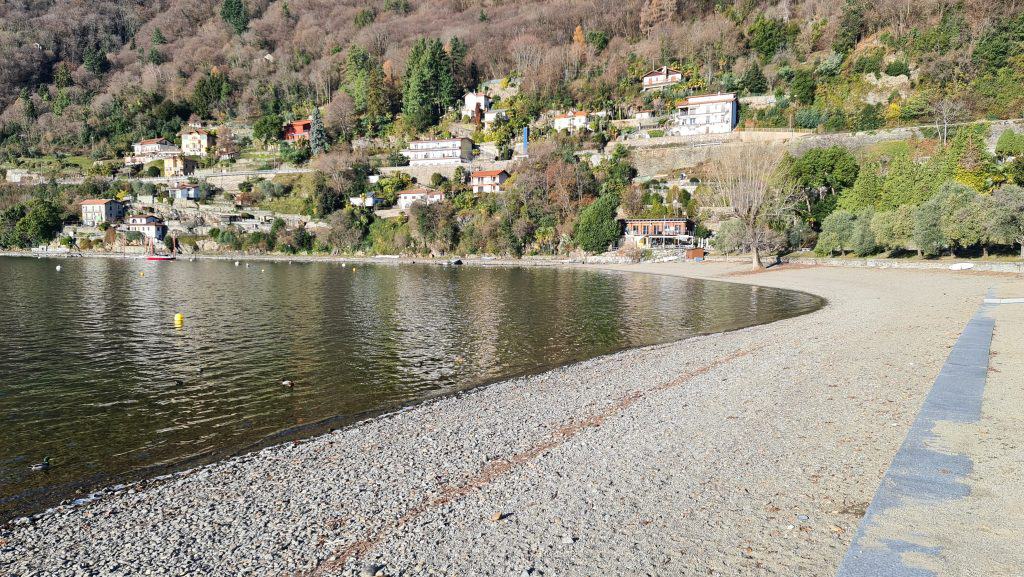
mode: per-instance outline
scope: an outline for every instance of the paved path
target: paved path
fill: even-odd
[[[1024,449],[1024,419],[1021,414],[1024,374],[1024,299],[997,295],[994,290],[968,323],[948,357],[905,440],[886,473],[838,571],[837,577],[928,577],[944,575],[1024,576]]]

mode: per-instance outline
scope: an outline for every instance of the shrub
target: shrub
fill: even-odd
[[[791,89],[794,99],[801,104],[812,104],[815,99],[815,94],[817,87],[817,83],[811,70],[805,69],[799,69],[794,74],[791,84]]]
[[[812,129],[817,128],[822,122],[823,116],[820,110],[813,108],[803,108],[796,111],[795,118],[795,123],[799,128]]]
[[[818,255],[828,256],[837,251],[844,255],[846,248],[850,246],[854,232],[855,218],[853,214],[843,209],[835,210],[825,218],[814,250]]]
[[[739,219],[733,218],[722,223],[712,240],[713,247],[718,251],[726,254],[742,252],[746,247],[746,232],[743,222]]]
[[[815,72],[820,76],[829,77],[837,75],[840,71],[844,58],[844,54],[836,52],[831,54],[820,62]]]
[[[851,67],[851,71],[855,73],[874,74],[879,74],[882,70],[882,66],[885,54],[884,49],[878,48],[869,51],[857,58]]]
[[[574,240],[579,247],[589,252],[597,253],[606,251],[610,245],[620,237],[620,225],[616,215],[616,210],[619,204],[619,197],[617,193],[606,193],[584,209],[580,214],[574,234]]]
[[[896,60],[891,62],[886,66],[885,71],[886,74],[893,77],[903,75],[910,76],[910,70],[909,65],[906,61]]]

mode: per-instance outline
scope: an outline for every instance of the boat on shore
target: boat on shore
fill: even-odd
[[[147,237],[146,248],[146,261],[170,261],[177,260],[174,253],[177,248],[176,239],[174,239],[170,253],[157,252],[155,244],[155,239],[152,237]]]

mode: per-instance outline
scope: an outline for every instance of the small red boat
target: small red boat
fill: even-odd
[[[146,260],[151,261],[172,261],[176,258],[173,252],[169,254],[157,253],[155,247],[155,240],[151,237],[147,237],[148,241],[146,245],[147,251],[146,256]],[[176,250],[176,239],[175,237],[173,248],[172,250]]]

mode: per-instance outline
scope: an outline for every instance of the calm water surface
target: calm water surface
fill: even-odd
[[[795,292],[652,275],[538,268],[498,268],[258,262],[237,267],[226,261],[154,263],[138,260],[0,258],[0,519],[39,509],[98,485],[128,480],[342,424],[363,416],[510,376],[532,372],[626,348],[744,327],[810,312],[823,304],[817,297]],[[46,473],[31,472],[28,466],[49,455],[54,466]],[[184,313],[184,327],[174,328],[173,315]],[[291,390],[280,385],[284,378],[297,383]]]

